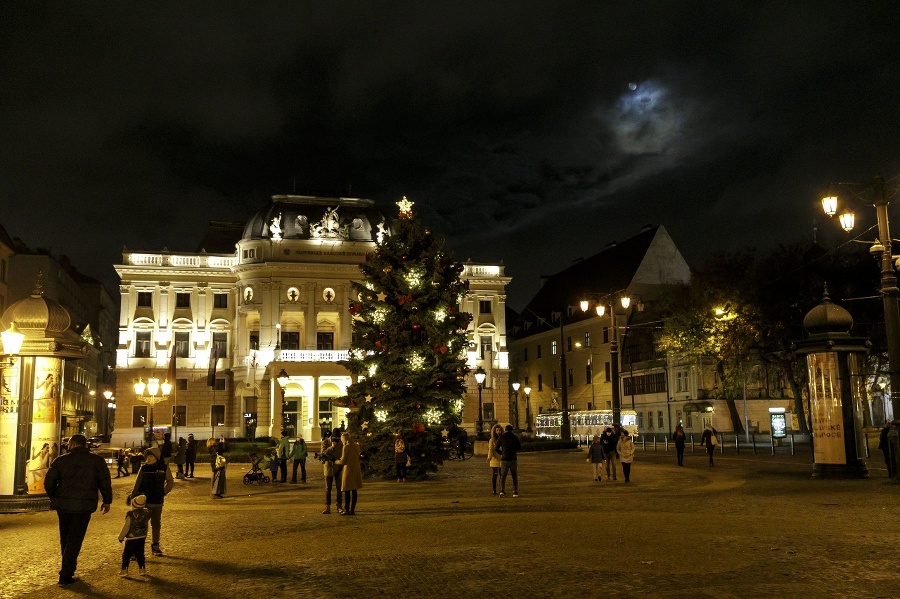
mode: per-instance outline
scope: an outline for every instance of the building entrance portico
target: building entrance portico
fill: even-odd
[[[267,375],[272,384],[270,411],[275,416],[271,419],[270,436],[275,437],[280,436],[281,430],[286,430],[291,437],[301,434],[305,440],[312,442],[321,441],[326,431],[329,431],[346,421],[348,409],[334,404],[334,400],[346,394],[346,388],[352,382],[348,372],[342,365],[333,363],[271,362],[267,369]],[[278,377],[282,372],[288,376],[284,381],[283,393]]]

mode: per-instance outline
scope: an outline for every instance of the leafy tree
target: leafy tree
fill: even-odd
[[[393,442],[397,433],[403,434],[412,463],[411,474],[422,476],[437,469],[445,457],[441,432],[460,423],[465,374],[466,330],[472,316],[457,310],[467,291],[467,284],[459,279],[464,267],[443,250],[443,239],[422,226],[412,212],[412,203],[403,198],[391,235],[385,235],[360,268],[365,280],[354,284],[355,299],[349,307],[355,321],[349,367],[357,379],[349,388],[343,403],[351,407],[350,425],[361,437],[365,465],[370,473],[387,474],[394,469]]]
[[[796,357],[791,348],[792,342],[807,335],[802,325],[804,316],[822,301],[826,284],[833,300],[850,305],[856,324],[854,334],[871,337],[874,349],[867,362],[867,373],[879,373],[886,363],[883,320],[877,295],[878,271],[862,246],[839,252],[828,252],[815,245],[808,247],[795,245],[779,247],[761,257],[752,251],[716,255],[692,280],[691,285],[669,303],[669,316],[659,340],[660,347],[694,357],[714,357],[722,387],[718,393],[726,401],[735,431],[743,431],[735,400],[742,396],[745,368],[757,364],[783,377],[791,392],[802,433],[808,431],[807,411],[805,403],[807,375],[805,361]],[[873,385],[879,377],[872,376]]]

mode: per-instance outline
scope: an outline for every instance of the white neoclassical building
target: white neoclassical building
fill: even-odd
[[[155,437],[173,431],[173,440],[192,432],[197,438],[278,436],[283,427],[313,442],[321,439],[322,430],[341,425],[347,413],[332,401],[343,394],[351,378],[343,363],[351,343],[350,282],[362,279],[358,268],[381,235],[390,234],[390,223],[368,199],[276,195],[246,223],[211,222],[198,252],[124,251],[122,263],[115,266],[120,279],[121,305],[116,363],[117,376],[114,445],[140,444],[152,422]],[[503,265],[466,263],[462,276],[469,281],[469,293],[460,309],[472,313],[468,361],[473,370],[481,365],[488,374],[482,397],[494,420],[509,421],[509,368],[506,344],[506,278]],[[133,383],[152,379],[172,384],[168,398],[137,396]],[[473,432],[478,411],[477,385],[470,375],[463,424]]]

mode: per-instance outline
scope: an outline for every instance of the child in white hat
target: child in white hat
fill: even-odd
[[[118,537],[119,541],[124,543],[120,576],[128,576],[128,565],[132,558],[137,561],[140,575],[145,577],[145,545],[150,519],[150,513],[146,508],[146,495],[138,495],[131,499],[131,509],[126,513],[124,525]]]

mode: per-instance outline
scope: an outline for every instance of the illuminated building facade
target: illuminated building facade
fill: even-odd
[[[323,432],[346,421],[346,409],[333,404],[352,381],[344,365],[352,338],[350,282],[361,280],[359,267],[380,236],[390,234],[390,222],[366,199],[277,195],[246,223],[212,222],[197,252],[124,251],[122,263],[115,267],[120,279],[121,306],[117,355],[116,423],[113,444],[140,444],[153,413],[156,437],[173,428],[173,440],[192,432],[196,438],[278,436],[283,428],[312,442],[320,440]],[[509,281],[501,266],[467,263],[461,277],[470,281],[469,294],[460,309],[471,312],[469,365],[491,371],[494,384],[506,389],[508,370],[505,330],[505,288]],[[172,388],[168,398],[152,407],[135,397],[134,382],[155,378],[162,381],[170,375]],[[463,422],[472,431],[477,415],[474,377],[469,383]],[[508,419],[508,400],[495,409],[496,419]]]

